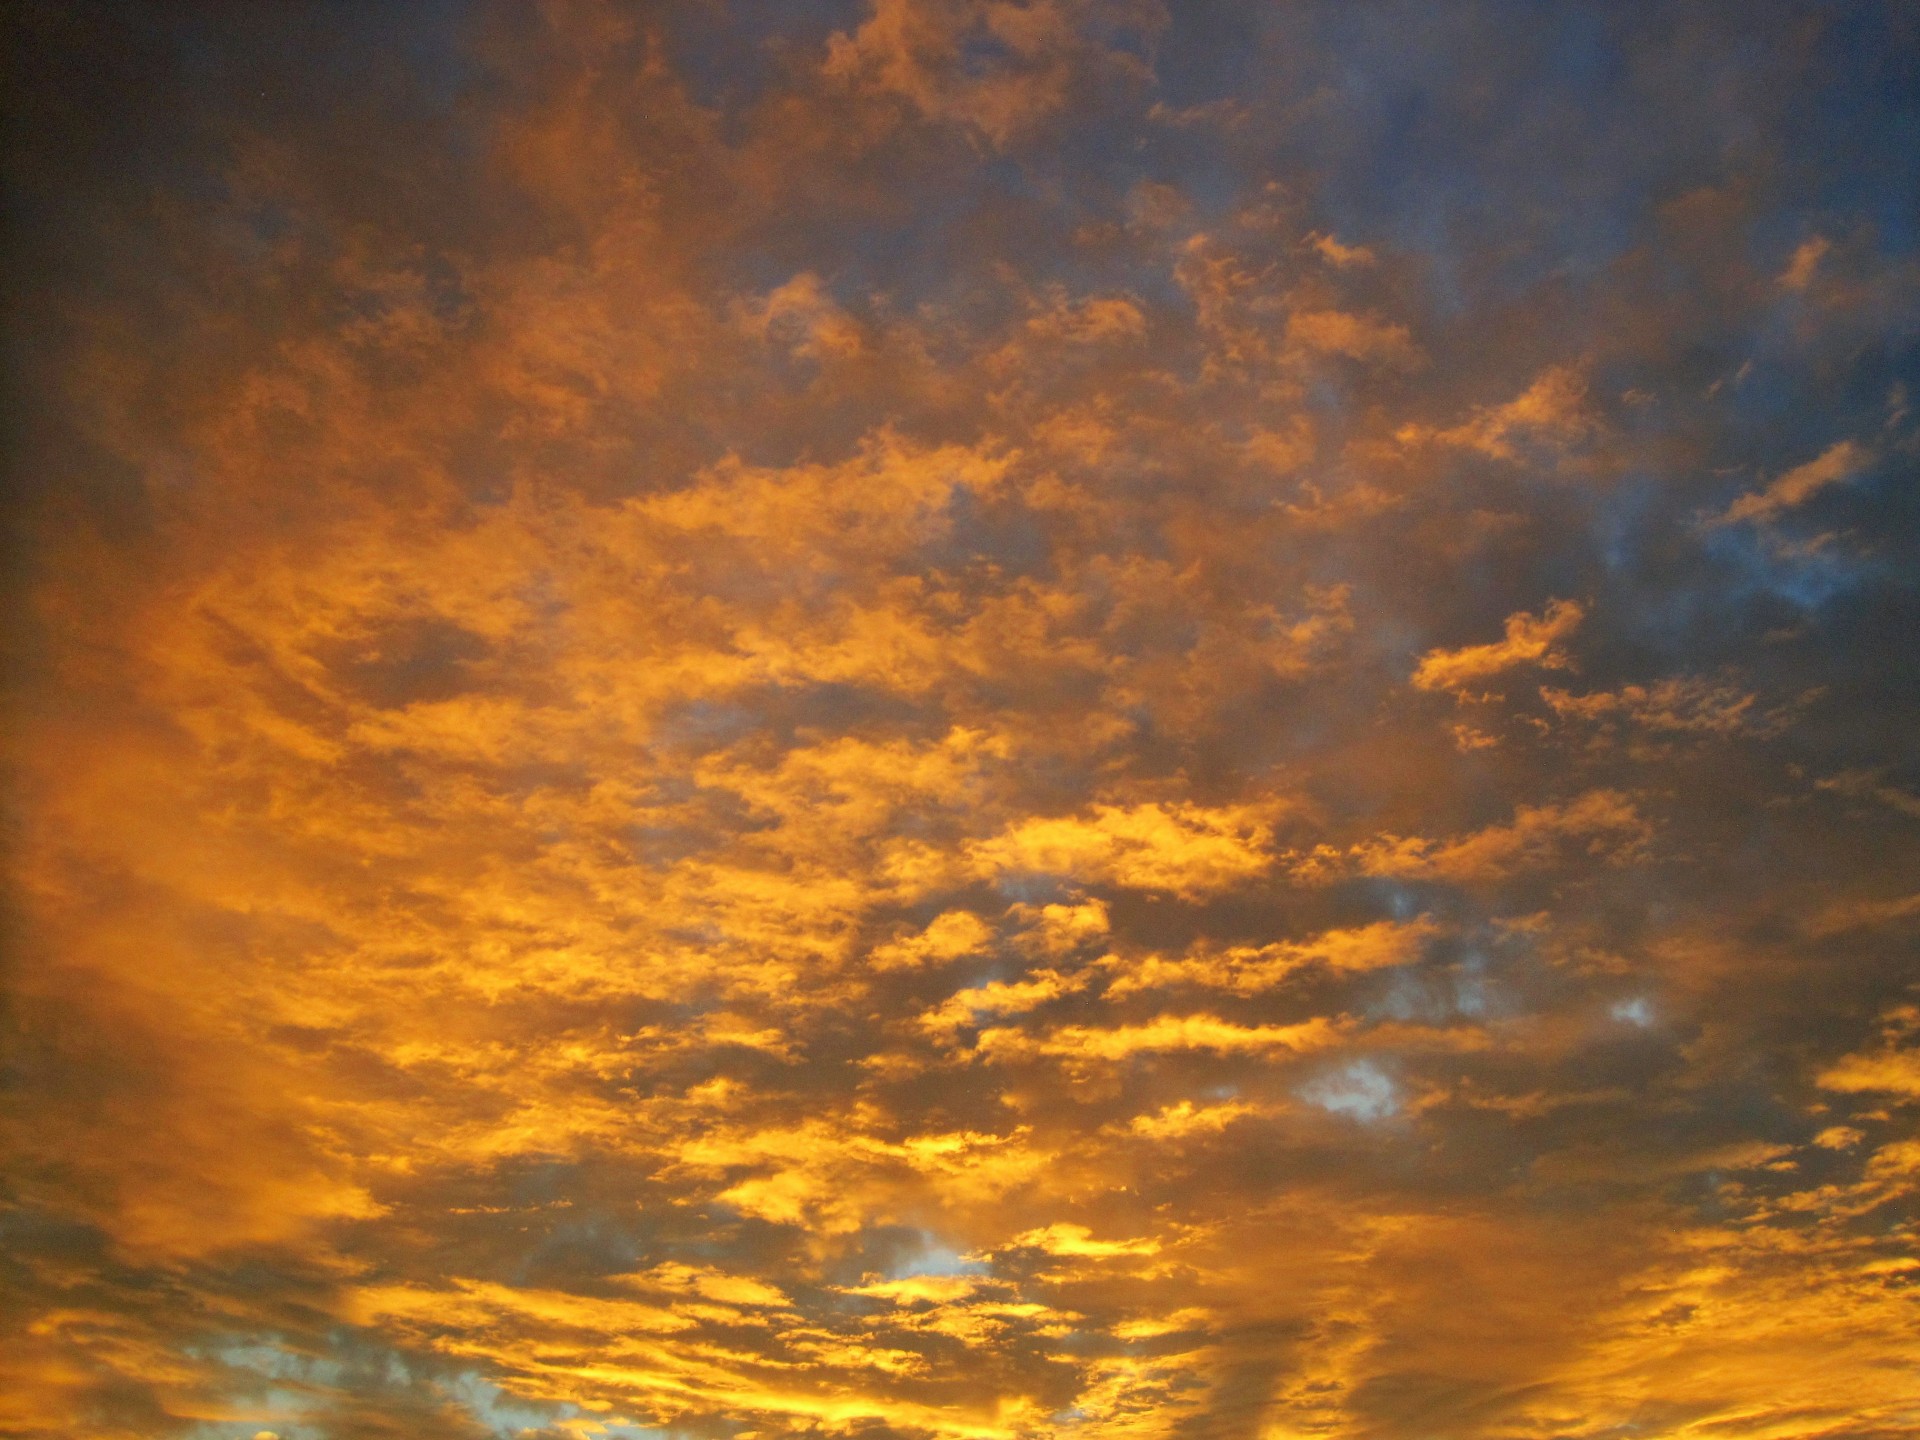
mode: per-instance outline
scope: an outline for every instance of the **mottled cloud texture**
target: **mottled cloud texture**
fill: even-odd
[[[655,1437],[1863,1440],[1920,1433],[1920,748],[1920,20],[1910,4],[1277,5],[1030,0],[55,4],[10,11],[7,236],[8,782],[1,1435],[116,1440]]]

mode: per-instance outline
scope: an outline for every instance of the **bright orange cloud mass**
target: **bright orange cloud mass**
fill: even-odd
[[[1920,31],[1901,4],[1195,5],[1136,0],[52,4],[8,14],[6,862],[0,1435],[33,1440],[1883,1440],[1920,1433],[1920,231]]]

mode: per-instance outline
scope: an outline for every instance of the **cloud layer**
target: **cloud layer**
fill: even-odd
[[[10,609],[5,1317],[0,1432],[23,1437],[1259,1437],[1892,1437],[1920,1426],[1916,1311],[1920,633],[1918,150],[1920,34],[1900,7],[1567,9],[1165,6],[1122,0],[679,7],[572,0],[545,6],[39,8],[16,25],[8,274]]]

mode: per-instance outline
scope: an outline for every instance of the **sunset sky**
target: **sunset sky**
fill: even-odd
[[[126,0],[10,6],[5,76],[6,809],[0,1436],[34,1440],[1891,1440],[1920,1430],[1920,4],[1242,3],[1238,0]]]

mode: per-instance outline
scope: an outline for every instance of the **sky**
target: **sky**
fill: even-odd
[[[1224,0],[48,1],[5,18],[5,779],[0,1436],[45,1440],[1887,1440],[1920,1427],[1920,8],[1904,3],[1228,3]]]

